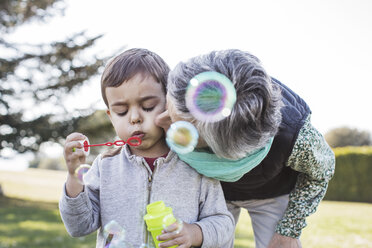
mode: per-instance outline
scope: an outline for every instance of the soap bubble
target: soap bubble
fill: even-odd
[[[130,243],[123,241],[114,240],[112,241],[104,247],[107,248],[133,248],[133,247]]]
[[[116,240],[112,240],[112,241],[108,243],[103,247],[106,248],[134,248],[130,243],[123,241]]]
[[[191,123],[184,121],[177,121],[171,125],[167,132],[166,139],[166,141],[169,147],[174,151],[181,154],[185,154],[190,152],[194,149],[198,142],[198,133],[196,129]]]
[[[140,245],[139,248],[151,248],[151,246],[147,244],[144,243]]]
[[[236,91],[230,79],[220,73],[211,71],[207,71],[199,74],[192,78],[189,83],[186,94],[186,105],[191,114],[198,120],[208,122],[217,122],[229,116],[236,101]]]
[[[80,183],[83,184],[84,184],[84,175],[88,172],[91,167],[91,166],[87,164],[83,164],[81,165],[75,169],[75,175]]]
[[[174,214],[167,214],[163,219],[163,224],[162,224],[165,231],[170,232],[177,234],[181,231],[183,227],[183,223],[182,220],[177,219],[172,215]],[[170,225],[174,224],[175,222],[176,226],[177,227],[171,228],[170,229]]]
[[[125,238],[125,231],[116,221],[112,220],[104,226],[104,236],[107,237],[110,235],[113,235],[115,239],[119,238],[124,240]]]
[[[116,221],[112,220],[104,226],[103,233],[104,236],[106,241],[105,248],[119,248],[119,247],[123,248],[132,247],[129,243],[125,242],[125,231]]]

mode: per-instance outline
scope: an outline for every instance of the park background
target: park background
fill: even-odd
[[[65,136],[72,131],[81,131],[89,137],[93,143],[114,140],[114,133],[106,116],[100,94],[99,77],[104,65],[109,58],[127,48],[140,47],[150,49],[164,58],[172,68],[180,61],[213,50],[235,48],[248,51],[257,56],[269,73],[290,87],[308,102],[313,112],[311,121],[326,137],[338,155],[336,174],[330,185],[330,191],[316,213],[308,218],[308,227],[303,230],[302,241],[304,247],[372,247],[372,228],[371,149],[367,147],[371,145],[372,120],[371,107],[372,29],[372,1],[276,1],[272,0],[256,1],[113,1],[84,0],[68,1],[38,0],[34,1],[6,0],[0,3],[0,136],[0,191],[4,196],[0,197],[0,247],[94,247],[95,235],[75,239],[68,237],[59,216],[57,204],[66,175],[61,145]],[[253,235],[247,214],[243,213],[237,228],[236,247],[254,247]],[[91,156],[90,161],[101,150],[97,149]],[[353,146],[346,148],[335,148],[341,146]]]

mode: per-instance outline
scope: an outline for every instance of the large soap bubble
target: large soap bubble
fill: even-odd
[[[229,116],[236,101],[236,91],[230,79],[220,73],[212,71],[208,71],[199,74],[192,78],[189,83],[186,94],[186,105],[192,115],[198,120],[208,122],[217,122]]]

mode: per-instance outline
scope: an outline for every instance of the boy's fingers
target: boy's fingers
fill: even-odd
[[[84,151],[80,149],[76,149],[76,151],[72,154],[71,155],[72,158],[81,159],[79,158],[85,157],[85,155]]]
[[[83,146],[80,142],[76,141],[71,141],[65,144],[65,149],[70,150],[72,150],[72,148],[83,148]]]
[[[177,234],[181,232],[183,228],[183,224],[182,220],[177,220],[176,222],[168,226],[162,230],[162,233],[167,233],[165,232],[170,233]]]
[[[188,248],[191,247],[185,244],[182,244],[177,247],[178,248]]]
[[[72,141],[82,140],[86,139],[86,136],[82,135],[84,134],[78,133],[72,133],[66,137],[66,143]]]
[[[173,246],[178,245],[180,245],[184,243],[181,237],[180,238],[176,238],[174,239],[168,240],[159,244],[159,247],[164,248]]]
[[[83,146],[82,145],[80,142],[76,141],[70,141],[72,142],[68,142],[65,144],[64,151],[65,157],[70,156],[72,154],[77,153],[75,152],[80,151],[84,154],[82,151]]]
[[[156,238],[160,241],[163,241],[171,239],[174,239],[178,237],[179,235],[180,234],[176,234],[172,232],[167,232],[165,233],[160,235]]]
[[[85,161],[85,155],[83,151],[81,150],[75,150],[77,151],[73,153],[68,156],[67,155],[66,161],[69,163],[76,164],[80,164],[80,163]]]
[[[180,232],[180,230],[182,227],[181,225],[183,224],[181,223],[176,222],[170,225],[165,228],[167,232]]]
[[[86,159],[84,152],[82,150],[78,150],[74,153],[72,153],[65,158],[66,160],[67,167],[70,174],[74,174],[76,169],[79,165],[84,164]]]

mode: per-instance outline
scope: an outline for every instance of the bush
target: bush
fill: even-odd
[[[330,181],[327,193],[325,197],[326,200],[351,201],[364,202],[368,202],[372,203],[372,146],[367,147],[346,147],[334,148],[336,159],[336,169],[334,177]]]

